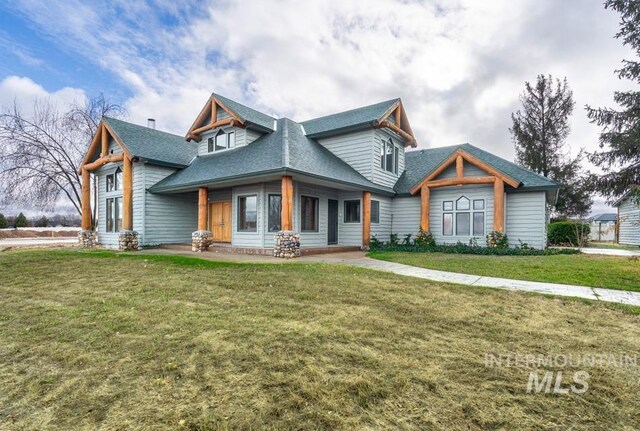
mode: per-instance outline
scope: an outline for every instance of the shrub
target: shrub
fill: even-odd
[[[509,247],[507,235],[501,232],[493,231],[486,236],[487,247],[501,249],[505,249]]]
[[[24,214],[22,213],[20,213],[15,219],[14,223],[14,227],[16,228],[21,227],[28,227],[28,221]]]
[[[555,222],[548,225],[547,238],[549,245],[564,246],[584,246],[588,240],[590,229],[589,224],[580,222],[565,221],[561,222]]]
[[[389,244],[394,246],[399,244],[398,234],[391,233],[390,235],[390,239]]]
[[[423,247],[432,247],[436,245],[435,240],[431,232],[420,229],[418,233],[414,242],[416,246]]]
[[[393,251],[408,252],[432,252],[458,254],[493,255],[534,256],[541,255],[576,254],[581,253],[577,250],[573,249],[543,249],[545,250],[530,248],[507,248],[489,247],[473,246],[459,242],[455,244],[435,244],[431,246],[419,246],[414,243],[413,245],[407,245],[386,243],[382,243],[378,248],[371,247],[371,251],[395,252]]]
[[[8,227],[8,223],[6,218],[1,212],[0,215],[0,229],[4,229]]]
[[[403,239],[402,242],[403,245],[411,245],[411,240],[412,234],[406,234]]]
[[[383,244],[383,242],[379,240],[376,236],[377,235],[372,235],[370,239],[370,245],[369,243],[370,250],[376,250],[380,249]]]

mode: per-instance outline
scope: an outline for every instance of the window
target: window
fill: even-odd
[[[282,200],[281,195],[277,195],[273,194],[268,196],[268,232],[277,232],[281,230],[281,208]]]
[[[484,236],[484,212],[474,212],[473,215],[473,235],[476,236]]]
[[[212,153],[211,152],[223,150],[230,149],[235,147],[235,132],[231,131],[225,132],[224,130],[220,129],[215,136],[208,139],[208,152]]]
[[[455,231],[455,236],[483,236],[485,233],[485,199],[476,199],[472,201],[464,196],[462,196],[455,201],[455,212],[454,209],[454,201],[443,201],[443,235],[449,236],[453,236]]]
[[[257,232],[257,196],[253,195],[254,196],[242,196],[238,197],[238,232]]]
[[[470,235],[470,214],[467,212],[456,212],[456,236],[466,236]]]
[[[301,196],[301,231],[306,232],[318,232],[319,206],[319,199],[314,197],[305,196]]]
[[[122,228],[122,198],[110,198],[106,200],[106,232],[119,232]]]
[[[106,176],[106,191],[109,192],[113,191],[122,190],[122,171],[119,166],[113,173]]]
[[[386,155],[385,165],[386,171],[391,172],[393,172],[394,164],[394,147],[393,143],[391,139],[389,139],[386,143],[386,151],[385,155]]]
[[[385,168],[385,142],[383,141],[381,142],[380,153],[380,166],[383,171]]]
[[[360,200],[344,200],[344,223],[360,223]]]
[[[399,151],[398,147],[395,147],[394,150],[394,173],[397,174],[398,174],[399,159]]]
[[[380,208],[379,201],[375,200],[371,200],[371,223],[376,223],[377,225],[380,221]]]
[[[444,213],[443,216],[443,235],[446,236],[452,236],[453,234],[453,213]]]
[[[464,196],[459,198],[456,202],[456,210],[469,210],[470,208],[470,200]]]

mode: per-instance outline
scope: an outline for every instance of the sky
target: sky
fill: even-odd
[[[470,0],[448,1],[375,0],[235,1],[117,0],[98,2],[87,0],[18,0],[0,3],[0,106],[16,101],[27,107],[36,99],[47,98],[60,106],[102,93],[127,109],[130,121],[143,125],[149,117],[155,118],[158,129],[184,135],[212,91],[278,117],[287,117],[300,121],[401,96],[419,147],[430,148],[468,142],[512,161],[515,154],[509,131],[512,113],[518,109],[525,81],[534,81],[539,73],[568,79],[576,103],[568,144],[574,156],[580,149],[597,150],[599,128],[588,121],[583,106],[612,106],[613,91],[633,88],[613,74],[623,58],[633,58],[633,53],[614,37],[618,29],[619,15],[604,8],[601,0]],[[610,211],[599,197],[594,204],[593,213]]]

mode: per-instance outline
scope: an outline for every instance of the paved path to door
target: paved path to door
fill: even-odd
[[[416,267],[403,264],[383,261],[369,258],[362,252],[352,252],[328,254],[305,256],[293,260],[276,259],[270,256],[242,255],[226,253],[214,253],[210,252],[196,253],[175,250],[151,249],[140,252],[151,254],[177,254],[217,261],[228,261],[254,263],[294,264],[299,263],[329,263],[340,264],[395,273],[399,275],[414,277],[439,282],[452,283],[471,286],[478,286],[518,291],[522,291],[561,296],[582,298],[640,306],[640,292],[633,292],[599,288],[498,278],[441,271]]]

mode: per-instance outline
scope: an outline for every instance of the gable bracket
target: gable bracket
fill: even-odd
[[[194,140],[198,142],[200,141],[200,134],[209,130],[225,126],[239,127],[244,128],[245,124],[244,120],[237,114],[223,103],[213,96],[211,96],[190,128],[185,138],[188,141]],[[221,109],[226,112],[232,117],[222,120],[217,120],[218,109]],[[197,127],[201,124],[208,118],[211,120],[203,126]]]

